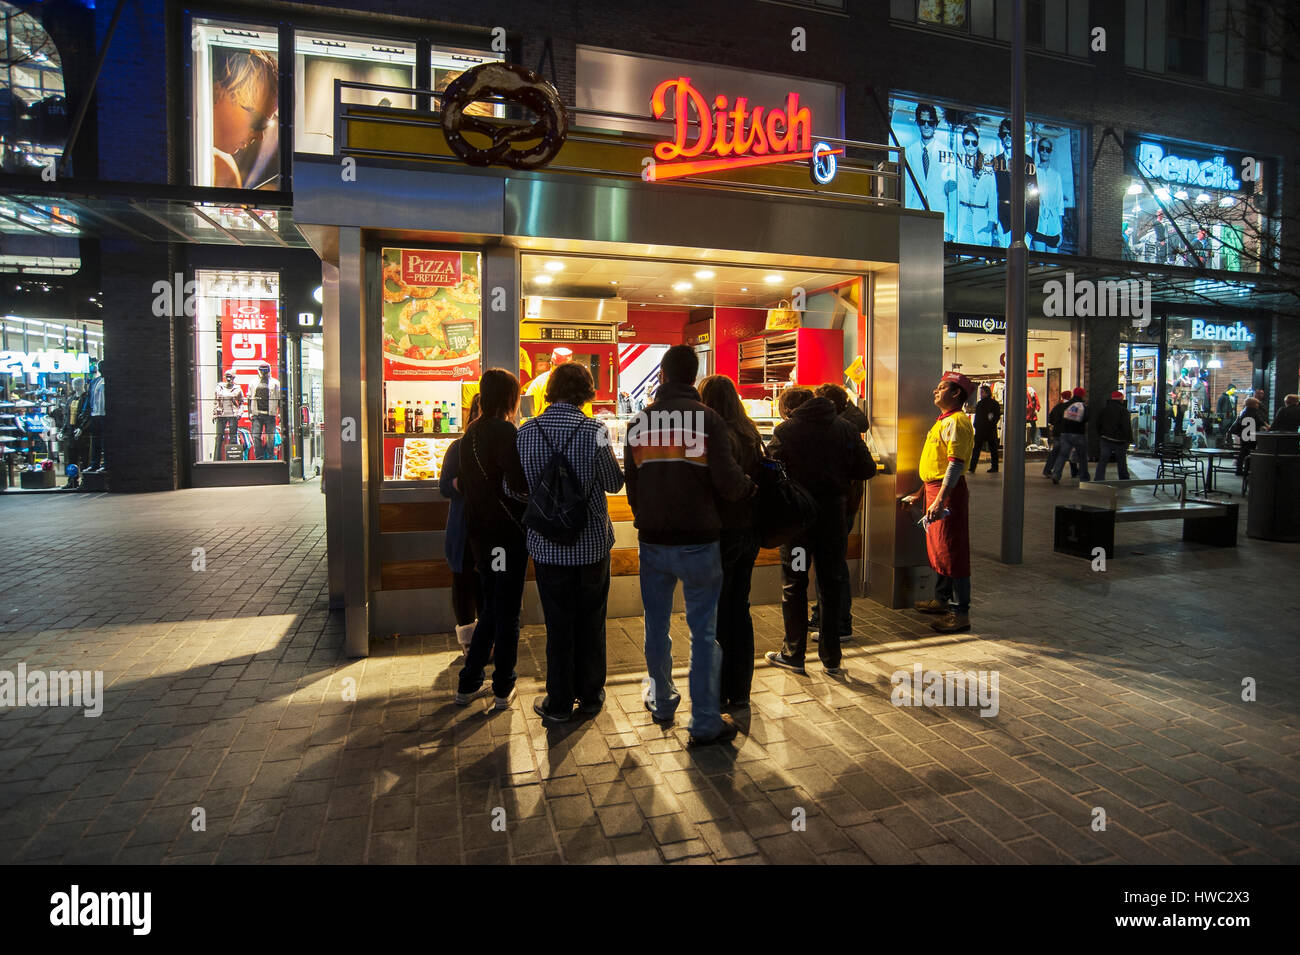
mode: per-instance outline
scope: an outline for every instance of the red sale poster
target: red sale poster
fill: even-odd
[[[278,349],[278,302],[273,299],[224,299],[220,306],[222,349],[222,371],[234,370],[237,383],[247,395],[258,379],[258,366],[264,362],[270,365],[272,378],[279,378]]]

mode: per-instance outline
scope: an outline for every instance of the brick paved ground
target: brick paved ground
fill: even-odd
[[[1129,525],[1105,574],[1050,552],[1050,508],[1073,494],[1038,477],[1030,467],[1026,563],[1014,569],[997,564],[999,487],[983,474],[975,476],[975,631],[936,638],[916,615],[856,600],[857,639],[847,653],[848,681],[835,683],[813,662],[805,679],[760,665],[745,734],[732,746],[684,749],[685,700],[676,727],[663,731],[641,709],[638,621],[610,625],[610,700],[600,716],[548,731],[531,712],[545,647],[541,628],[528,628],[521,652],[520,698],[511,711],[490,717],[449,702],[459,653],[446,633],[379,641],[366,661],[341,659],[341,624],[325,610],[322,499],[316,486],[188,491],[133,497],[40,497],[0,503],[11,533],[0,581],[0,669],[103,669],[110,684],[99,720],[66,708],[0,710],[0,862],[730,862],[923,863],[1300,862],[1300,741],[1296,712],[1299,547],[1248,540],[1223,552],[1180,543],[1176,525]],[[888,674],[913,666],[998,670],[1001,713],[985,720],[969,709],[894,708]],[[760,653],[779,643],[779,614],[768,606],[755,612]],[[1259,702],[1241,702],[1244,677],[1257,679]],[[1091,830],[1094,806],[1107,812],[1106,831]],[[195,806],[206,812],[206,832],[190,827]],[[681,663],[685,640],[680,616],[673,625]],[[341,699],[347,679],[356,680],[356,702]],[[798,808],[807,816],[803,832],[791,826]],[[207,570],[190,569],[201,546]]]

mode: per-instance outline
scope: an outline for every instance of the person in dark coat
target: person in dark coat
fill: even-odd
[[[1258,433],[1267,429],[1267,421],[1262,411],[1259,399],[1255,397],[1247,398],[1244,408],[1228,432],[1240,438],[1241,443],[1236,465],[1236,474],[1242,476],[1248,472],[1249,457],[1255,449],[1257,443],[1255,437]]]
[[[1300,395],[1290,394],[1284,397],[1284,404],[1275,417],[1269,431],[1297,432],[1300,428]]]
[[[1097,481],[1105,481],[1105,469],[1112,455],[1116,461],[1120,480],[1126,481],[1130,479],[1126,461],[1127,450],[1132,442],[1131,413],[1125,402],[1123,393],[1117,390],[1111,393],[1108,401],[1101,411],[1098,418],[1098,429],[1100,448],[1098,463],[1095,475]]]
[[[851,599],[845,584],[846,534],[845,501],[851,481],[870,479],[877,468],[855,428],[836,415],[833,402],[796,386],[783,393],[779,409],[786,420],[776,428],[769,449],[772,456],[783,463],[790,478],[804,487],[817,503],[817,517],[813,525],[781,548],[783,586],[782,607],[785,635],[782,649],[765,654],[771,665],[803,673],[808,633],[807,589],[809,560],[817,567],[824,599],[823,614],[827,620],[842,621],[844,601]],[[819,646],[819,657],[828,674],[841,674],[840,635],[823,629]]]
[[[461,439],[457,439],[448,447],[443,460],[440,476],[440,491],[449,502],[447,524],[444,539],[444,553],[452,575],[451,595],[457,641],[463,650],[468,651],[481,603],[481,583],[475,570],[473,556],[468,547],[464,496],[459,485]],[[481,400],[479,395],[475,394],[472,401],[467,427],[479,417]]]
[[[997,473],[999,469],[999,445],[997,433],[998,423],[1002,415],[1002,408],[993,396],[989,385],[980,385],[979,390],[980,397],[975,407],[974,429],[975,439],[974,451],[970,465],[970,473],[974,473],[977,467],[981,450],[987,445],[992,459],[992,464],[987,473]]]
[[[1060,400],[1049,412],[1048,418],[1049,434],[1052,444],[1042,473],[1044,477],[1051,477],[1056,459],[1061,450],[1061,436],[1060,425],[1063,414],[1072,397],[1072,391],[1063,391],[1060,396]],[[1078,466],[1072,458],[1069,462],[1072,477],[1078,477]]]

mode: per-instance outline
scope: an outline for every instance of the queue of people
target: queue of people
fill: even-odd
[[[460,548],[453,569],[458,639],[466,649],[454,699],[461,706],[491,696],[490,709],[508,709],[514,700],[521,606],[528,558],[533,562],[547,633],[546,693],[532,707],[548,726],[599,712],[605,700],[605,624],[614,536],[605,495],[625,488],[637,532],[647,674],[642,701],[656,723],[671,724],[682,697],[673,677],[670,625],[676,583],[682,582],[691,651],[687,689],[691,698],[690,745],[705,745],[734,739],[738,728],[730,712],[748,708],[755,658],[749,599],[753,569],[760,549],[760,489],[795,481],[816,503],[816,518],[791,532],[781,550],[785,635],[782,650],[767,656],[772,665],[802,672],[810,632],[807,602],[810,564],[817,569],[821,614],[819,656],[827,674],[842,673],[840,643],[852,631],[846,539],[866,482],[877,470],[864,442],[865,419],[839,386],[787,389],[780,402],[782,421],[767,451],[730,378],[709,375],[696,390],[698,355],[684,344],[666,350],[655,400],[629,423],[621,471],[605,424],[581,411],[596,394],[590,371],[578,362],[552,368],[544,391],[545,410],[518,430],[513,423],[520,399],[520,381],[505,369],[490,369],[482,375],[477,414],[448,452],[443,481],[453,505],[448,531],[448,560]],[[477,587],[463,577],[476,570]]]

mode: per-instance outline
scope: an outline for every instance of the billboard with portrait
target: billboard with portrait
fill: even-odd
[[[894,94],[890,100],[890,124],[911,173],[904,173],[904,205],[912,209],[927,209],[943,213],[945,242],[1006,248],[1010,243],[1010,157],[1013,146],[1008,113],[907,94]],[[1026,238],[1035,251],[1074,254],[1080,251],[1079,209],[1081,194],[1082,128],[1051,120],[1029,117],[1026,122]]]

